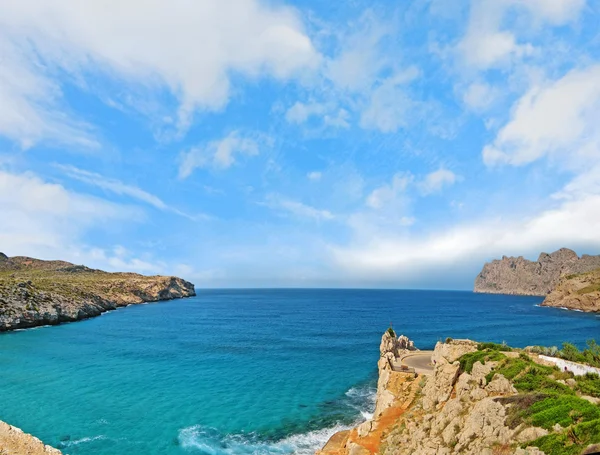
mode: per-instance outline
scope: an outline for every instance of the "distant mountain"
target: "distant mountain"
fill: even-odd
[[[195,295],[195,289],[193,284],[180,278],[161,276],[145,276],[133,273],[110,273],[62,261],[47,261],[26,257],[8,257],[0,252],[0,332],[14,329],[56,324],[84,319],[96,316],[106,311],[133,304],[186,297]]]
[[[500,260],[494,260],[484,265],[483,269],[475,281],[474,291],[480,293],[546,296],[558,283],[562,276],[585,273],[600,268],[600,256],[584,255],[580,258],[575,252],[569,249],[563,248],[550,254],[541,253],[536,262],[527,260],[522,257],[504,257]]]

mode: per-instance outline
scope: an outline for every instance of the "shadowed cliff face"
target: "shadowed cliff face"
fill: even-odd
[[[517,295],[534,295],[545,296],[554,288],[563,275],[585,273],[600,267],[600,256],[583,255],[580,259],[573,250],[564,248],[550,254],[542,253],[536,262],[527,260],[522,257],[504,257],[500,260],[496,260],[485,264],[482,271],[477,277],[475,281],[474,291],[481,293],[510,294]]]
[[[96,316],[106,311],[131,304],[187,297],[196,295],[193,284],[177,277],[155,276],[145,276],[133,273],[109,273],[62,261],[46,261],[25,257],[8,257],[0,252],[0,331],[70,322]]]
[[[560,307],[588,312],[600,312],[600,268],[590,272],[581,274],[567,275],[563,276],[556,286],[548,295],[542,304],[544,306]]]

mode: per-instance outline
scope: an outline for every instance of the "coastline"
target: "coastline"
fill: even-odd
[[[451,455],[457,453],[473,455],[549,455],[569,443],[568,434],[577,434],[576,453],[595,453],[600,442],[600,435],[592,429],[599,421],[580,422],[574,419],[564,427],[555,423],[557,419],[571,419],[553,414],[542,414],[545,421],[527,418],[525,414],[515,413],[514,408],[527,410],[533,403],[552,405],[553,400],[564,400],[572,405],[587,409],[600,403],[600,399],[585,395],[575,379],[557,379],[555,375],[568,375],[532,352],[512,349],[491,343],[483,344],[468,340],[448,340],[444,343],[438,342],[432,355],[433,371],[428,375],[399,371],[392,365],[405,354],[395,338],[387,332],[382,337],[376,410],[372,419],[365,421],[353,429],[336,433],[316,455]],[[547,375],[548,384],[542,393],[532,393],[523,382],[513,382],[512,373],[516,367],[531,378]]]
[[[148,276],[126,272],[117,272],[111,273],[61,261],[46,261],[22,256],[8,257],[0,252],[0,332],[73,322],[98,316],[106,312],[133,304],[142,304],[195,296],[195,287],[192,283],[175,276]]]
[[[0,453],[14,454],[43,455],[62,455],[61,451],[55,448],[45,444],[39,439],[34,436],[24,432],[19,428],[0,421]]]

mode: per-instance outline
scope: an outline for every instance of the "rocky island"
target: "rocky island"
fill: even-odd
[[[317,455],[444,455],[461,454],[484,455],[570,455],[593,454],[600,450],[600,379],[596,376],[576,376],[547,362],[532,351],[512,349],[502,345],[450,339],[436,345],[431,357],[432,369],[427,375],[399,368],[397,362],[408,354],[406,341],[390,331],[384,334],[381,343],[376,407],[373,418],[352,429],[335,434]]]
[[[193,284],[180,278],[163,276],[146,276],[133,273],[110,273],[62,261],[47,261],[26,257],[8,257],[0,252],[0,332],[9,330],[56,324],[75,321],[97,316],[104,312],[128,305],[187,297],[195,295],[195,289]]]
[[[482,293],[545,296],[555,288],[561,278],[566,275],[581,274],[600,268],[600,256],[584,255],[580,257],[573,250],[563,248],[552,253],[541,253],[537,261],[530,261],[521,257],[504,257],[500,260],[495,260],[485,264],[482,271],[475,279],[474,292]]]

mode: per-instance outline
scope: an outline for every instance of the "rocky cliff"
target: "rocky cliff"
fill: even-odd
[[[155,276],[145,276],[133,273],[109,273],[62,261],[46,261],[25,257],[8,257],[0,252],[0,332],[16,329],[70,322],[97,316],[106,311],[131,304],[195,296],[194,284],[177,277]]]
[[[600,386],[600,379],[575,379],[569,373],[544,365],[535,354],[514,351],[502,346],[487,344],[483,345],[467,340],[451,340],[447,343],[438,343],[432,356],[435,366],[430,375],[418,375],[393,370],[392,350],[383,351],[379,364],[379,375],[376,410],[372,419],[351,430],[335,434],[317,455],[445,455],[460,454],[483,455],[536,455],[593,453],[600,439],[600,398],[585,395],[592,389],[586,381],[591,380]],[[381,345],[391,346],[390,334],[385,333]],[[600,396],[600,387],[594,393]]]
[[[568,275],[563,276],[555,287],[547,296],[542,304],[544,306],[559,307],[588,312],[600,312],[600,268],[587,273]]]
[[[5,455],[17,455],[21,454],[34,455],[62,455],[59,450],[43,444],[39,439],[25,433],[18,428],[12,426],[0,421],[0,454]]]
[[[476,279],[474,288],[475,292],[484,293],[545,296],[554,288],[562,276],[567,275],[585,273],[600,267],[600,256],[594,256],[584,255],[580,258],[574,251],[564,248],[550,254],[541,253],[537,261],[530,261],[520,257],[504,257],[500,260],[495,260],[484,265],[483,269]]]

